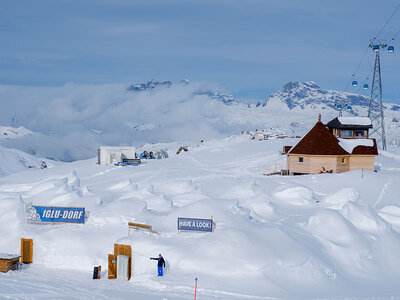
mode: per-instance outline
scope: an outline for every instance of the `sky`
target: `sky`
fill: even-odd
[[[83,84],[100,84],[145,82],[152,79],[178,81],[183,79],[216,83],[224,90],[242,99],[262,99],[279,89],[288,81],[314,81],[324,88],[368,94],[368,91],[347,86],[368,45],[370,39],[376,35],[399,4],[399,0],[372,1],[358,0],[351,1],[303,0],[204,0],[200,1],[166,0],[153,1],[110,0],[27,0],[9,1],[1,0],[0,19],[0,85],[61,86],[68,83]],[[384,101],[400,103],[400,93],[396,87],[399,80],[400,56],[396,53],[382,55]],[[374,55],[371,49],[367,54],[354,78],[362,83],[373,68]],[[400,8],[378,37],[390,40],[400,28]],[[400,33],[393,42],[396,49],[400,49]]]

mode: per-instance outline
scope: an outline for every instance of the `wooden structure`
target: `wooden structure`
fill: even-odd
[[[351,137],[343,138],[334,136],[333,132],[341,134],[340,129],[332,127],[329,129],[322,123],[320,118],[314,127],[293,147],[289,150],[287,158],[287,169],[290,174],[315,174],[320,173],[324,168],[327,172],[338,173],[360,169],[364,169],[374,171],[374,160],[378,152],[375,139],[368,139],[368,129],[364,133],[363,137],[353,138],[353,133]],[[356,132],[357,125],[346,124],[346,130]],[[327,123],[333,126],[334,122]],[[360,125],[365,127],[370,125]]]
[[[15,254],[6,254],[0,253],[0,272],[7,272],[10,270],[15,270],[19,268],[20,257],[22,256]]]
[[[130,279],[132,270],[132,250],[130,245],[116,244],[114,244],[114,254],[109,254],[108,257],[108,278],[111,279],[116,279],[117,277],[117,256],[120,255],[124,255],[128,257],[128,280]]]
[[[22,263],[28,264],[32,263],[33,259],[33,240],[31,239],[27,239],[21,238],[21,259]]]
[[[352,139],[353,138],[369,138],[369,131],[372,127],[371,120],[367,117],[337,117],[326,124],[326,126],[333,135],[338,138]]]
[[[116,279],[117,277],[117,258],[115,255],[111,254],[109,254],[108,257],[108,279]]]
[[[152,226],[150,225],[143,224],[139,223],[129,222],[128,225],[128,237],[130,234],[130,229],[134,229],[137,230],[141,229],[148,230],[150,235],[151,235],[152,232],[156,233],[158,233],[152,230]]]

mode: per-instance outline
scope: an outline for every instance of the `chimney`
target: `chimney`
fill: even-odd
[[[319,114],[318,118],[318,122],[321,122],[321,114]]]

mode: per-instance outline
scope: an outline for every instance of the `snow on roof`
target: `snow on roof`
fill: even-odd
[[[351,154],[356,147],[359,146],[364,146],[373,147],[374,145],[373,140],[371,139],[344,139],[338,138],[339,142],[339,145],[347,152]]]
[[[0,259],[11,259],[18,258],[22,255],[16,254],[10,254],[0,253]]]
[[[356,125],[369,126],[373,123],[371,123],[371,119],[368,117],[338,117],[339,122],[344,125]]]

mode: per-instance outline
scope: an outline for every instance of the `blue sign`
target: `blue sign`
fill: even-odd
[[[205,219],[185,218],[178,218],[178,230],[197,231],[208,232],[212,232],[213,230],[213,220],[211,219]]]
[[[64,207],[42,206],[32,205],[28,208],[27,215],[27,221],[34,223],[72,223],[85,224],[85,208],[81,207]]]

